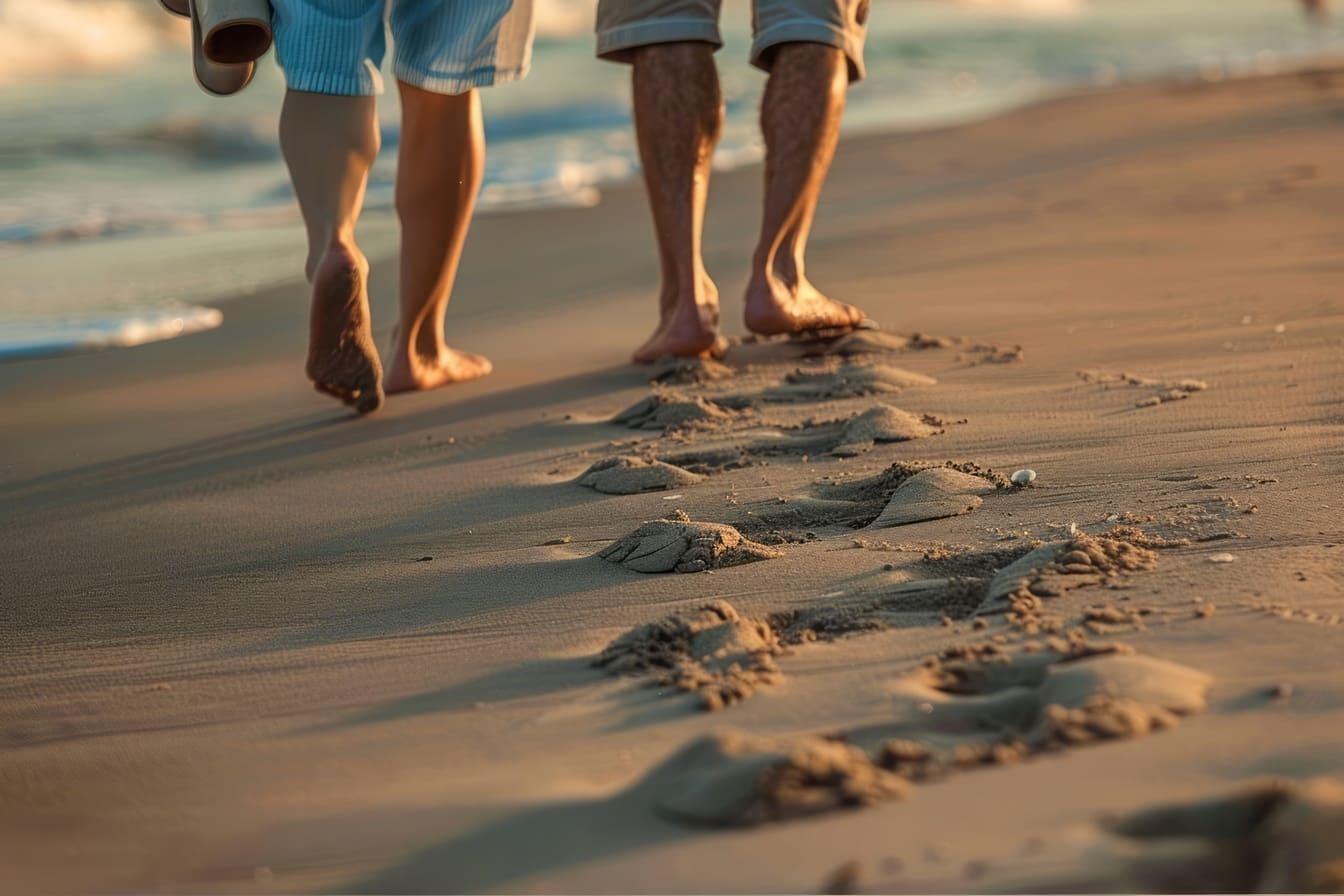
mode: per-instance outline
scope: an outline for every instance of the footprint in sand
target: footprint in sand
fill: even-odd
[[[1085,382],[1102,384],[1107,386],[1120,385],[1145,388],[1150,390],[1150,394],[1135,401],[1135,407],[1140,408],[1156,406],[1168,402],[1186,399],[1193,393],[1206,390],[1209,386],[1203,381],[1194,379],[1164,380],[1152,378],[1126,372],[1109,372],[1090,370],[1078,371],[1078,376]]]
[[[784,680],[776,661],[790,646],[883,628],[890,618],[875,601],[856,606],[830,605],[772,614],[762,620],[742,616],[729,602],[718,600],[690,612],[679,612],[633,629],[611,642],[594,661],[594,665],[616,674],[642,676],[658,687],[671,687],[698,696],[702,709],[717,710],[746,699],[763,687]]]
[[[783,556],[779,551],[744,538],[738,530],[730,526],[710,523],[693,522],[683,511],[676,511],[670,518],[646,522],[633,532],[604,549],[597,556],[640,573],[678,572],[683,573],[698,572],[743,564]]]
[[[943,578],[912,580],[902,571],[876,574],[846,593],[844,601],[872,608],[866,611],[875,621],[886,622],[939,612],[951,619],[1005,615],[1009,624],[1028,635],[1063,632],[1065,619],[1047,612],[1046,601],[1082,587],[1113,585],[1124,576],[1151,569],[1158,563],[1155,551],[1143,545],[1149,541],[1140,530],[1124,529],[1115,532],[1122,537],[1094,536],[1081,533],[1069,539],[1043,545],[1016,557],[1005,567],[986,576],[977,566],[975,553],[941,562],[967,567],[966,571]],[[1085,609],[1082,625],[1096,635],[1143,627],[1143,617],[1152,612],[1148,608],[1100,605]],[[991,560],[1004,556],[1003,552],[987,552]]]
[[[900,569],[878,574],[860,585],[811,606],[770,614],[760,619],[745,617],[726,601],[717,601],[689,612],[679,612],[636,628],[614,640],[593,663],[614,673],[644,676],[660,687],[671,687],[698,696],[704,709],[719,709],[752,696],[760,688],[783,680],[777,661],[790,647],[898,626],[934,625],[944,618],[967,619],[979,612],[1013,612],[1021,614],[1022,626],[1032,633],[1043,628],[1040,597],[1025,589],[1048,582],[1054,595],[1153,566],[1153,552],[1109,539],[1081,535],[1072,540],[1029,552],[992,577],[959,576],[911,581]],[[1068,638],[1052,637],[1030,648],[1034,654],[1077,657],[1090,651],[1082,631],[1075,628]],[[953,659],[971,657],[1005,659],[1008,653],[993,641],[972,649],[952,649],[946,656]],[[1062,619],[1048,630],[1063,631]],[[1118,621],[1133,623],[1128,615]]]
[[[849,332],[836,338],[814,340],[805,344],[803,355],[807,357],[832,356],[847,357],[872,354],[876,355],[901,353],[914,350],[943,349],[959,344],[957,339],[929,335],[917,332],[910,334],[897,334],[879,330],[861,329]]]
[[[970,573],[947,578],[910,580],[903,570],[881,572],[857,587],[812,606],[767,615],[760,619],[745,617],[723,599],[686,613],[677,613],[631,630],[608,645],[593,663],[613,673],[647,677],[653,684],[697,696],[703,709],[720,709],[746,699],[763,687],[784,680],[777,660],[795,646],[898,626],[935,625],[943,619],[967,619],[979,613],[1008,613],[1026,634],[1063,632],[1063,619],[1043,617],[1042,595],[1030,590],[1034,586],[1051,596],[1153,567],[1154,552],[1105,537],[1082,536],[1031,551],[992,576],[992,565],[1004,556],[1003,551],[943,559],[936,563]],[[1082,629],[1071,629],[1066,638],[1055,635],[1023,646],[1023,651],[1045,657],[1078,657],[1093,652]],[[1096,634],[1134,625],[1142,611],[1109,613],[1114,607],[1092,607],[1083,614],[1082,625]],[[974,647],[952,647],[942,658],[1005,660],[1009,652],[993,640]],[[1105,625],[1090,625],[1101,618]]]
[[[878,443],[894,443],[929,437],[944,432],[945,422],[929,415],[919,416],[885,404],[880,404],[845,419],[826,421],[809,421],[795,427],[756,426],[720,432],[701,431],[692,440],[681,440],[670,446],[656,449],[657,458],[665,462],[700,474],[753,465],[768,457],[791,455],[853,457],[870,450]]]
[[[943,421],[928,415],[917,416],[906,411],[884,404],[879,404],[845,422],[829,451],[833,455],[843,457],[856,456],[870,449],[877,443],[896,443],[932,436],[942,432]]]
[[[957,360],[973,366],[986,363],[1011,363],[1021,361],[1025,355],[1021,345],[1004,346],[984,343],[971,343],[963,337],[943,337],[916,332],[908,335],[890,333],[878,330],[858,330],[833,339],[812,341],[805,344],[803,357],[839,356],[850,357],[866,355],[888,355],[920,350],[957,348]]]
[[[641,400],[613,417],[610,422],[638,429],[676,430],[711,421],[720,421],[728,418],[731,414],[720,405],[702,398],[659,392]]]
[[[897,462],[877,475],[853,482],[814,484],[810,494],[752,505],[746,508],[752,519],[738,525],[749,528],[762,526],[821,527],[838,525],[881,528],[955,516],[972,511],[982,504],[984,495],[1013,489],[1010,481],[1001,474],[974,464],[949,462],[942,464],[919,462]]]
[[[625,495],[687,487],[702,482],[704,477],[676,466],[659,461],[636,456],[618,456],[596,462],[575,480],[577,484],[608,494]]]
[[[1042,545],[1023,556],[996,574],[989,584],[977,615],[1007,613],[1011,622],[1024,624],[1038,615],[1042,607],[1042,599],[1055,597],[1074,589],[1104,583],[1120,575],[1150,569],[1156,565],[1158,555],[1151,549],[1128,540],[1079,534],[1071,539]],[[1139,531],[1135,540],[1147,541]]]
[[[702,384],[726,379],[734,375],[734,369],[716,360],[707,358],[681,358],[669,357],[656,362],[650,368],[649,380],[651,384],[684,385]]]
[[[877,394],[898,392],[910,388],[936,385],[935,378],[880,363],[863,361],[847,361],[832,370],[812,372],[799,369],[787,375],[784,383],[764,391],[758,397],[767,402],[791,402],[820,401]]]
[[[870,804],[904,795],[913,783],[935,780],[960,770],[1017,762],[1037,754],[1105,740],[1136,737],[1176,726],[1181,718],[1204,710],[1210,679],[1202,673],[1176,664],[1116,649],[1093,650],[1088,656],[1022,655],[1008,662],[967,662],[931,665],[901,679],[894,692],[893,721],[824,737],[760,738],[729,732],[697,739],[650,772],[637,788],[661,814],[685,823],[712,826],[748,826]]]
[[[673,687],[699,696],[705,709],[718,709],[749,697],[761,687],[776,683],[781,677],[774,658],[784,651],[776,632],[765,622],[743,617],[726,601],[715,601],[693,612],[675,614],[634,629],[614,640],[594,661],[593,665],[613,673],[644,676],[657,687]]]
[[[996,491],[999,486],[980,476],[944,467],[922,470],[900,484],[892,494],[886,506],[871,526],[875,528],[885,528],[950,517],[972,512],[983,504],[982,496]]]
[[[594,661],[593,665],[615,674],[643,677],[657,687],[672,687],[698,697],[702,709],[717,710],[746,699],[762,688],[784,680],[776,661],[791,646],[882,628],[890,620],[879,603],[866,602],[859,606],[829,605],[771,614],[764,619],[745,617],[727,601],[717,600],[692,611],[679,612],[637,627],[613,640]]]
[[[1004,892],[1212,892],[1235,893],[1344,893],[1344,782],[1329,777],[1299,782],[1278,781],[1260,782],[1200,801],[1149,808],[1105,822],[1100,838],[1074,866],[1082,870],[1009,883]]]

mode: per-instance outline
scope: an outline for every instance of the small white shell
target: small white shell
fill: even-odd
[[[1230,553],[1219,553],[1210,556],[1207,561],[1214,563],[1230,563],[1235,561],[1235,556]]]
[[[1029,469],[1022,469],[1012,473],[1011,480],[1015,485],[1023,486],[1032,483],[1037,477],[1036,471]]]

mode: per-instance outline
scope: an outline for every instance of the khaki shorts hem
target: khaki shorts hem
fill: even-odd
[[[798,20],[776,24],[758,33],[752,45],[750,60],[753,66],[768,72],[770,68],[768,57],[771,50],[785,43],[817,43],[834,47],[845,53],[849,70],[850,83],[861,81],[866,74],[863,58],[863,41],[848,30],[812,20]]]
[[[598,32],[597,37],[597,56],[608,61],[629,63],[632,51],[641,47],[656,44],[689,41],[710,42],[716,49],[722,46],[722,38],[717,23],[697,18],[666,18],[647,20]]]

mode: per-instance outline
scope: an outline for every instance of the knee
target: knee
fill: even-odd
[[[761,56],[769,70],[771,80],[801,80],[811,83],[826,83],[833,92],[844,92],[848,84],[848,61],[842,49],[825,44],[806,42],[787,42],[769,49]]]
[[[667,103],[693,107],[701,130],[717,138],[722,129],[725,115],[724,102],[714,59],[714,45],[703,41],[683,41],[648,45],[632,50],[633,75],[636,101]]]

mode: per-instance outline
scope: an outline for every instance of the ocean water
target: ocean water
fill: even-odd
[[[295,277],[303,261],[303,236],[275,136],[283,82],[271,56],[263,60],[253,85],[235,98],[208,98],[191,81],[185,26],[146,0],[0,0],[0,361],[169,338],[218,325],[229,298]],[[925,128],[981,117],[1062,91],[1169,75],[1218,79],[1264,73],[1344,48],[1344,29],[1306,21],[1295,0],[873,0],[868,49],[869,79],[851,90],[845,132]],[[599,203],[603,187],[637,175],[626,68],[593,60],[591,28],[594,0],[539,0],[537,45],[530,79],[484,93],[489,149],[480,210]],[[729,118],[715,164],[724,169],[756,161],[763,152],[753,124],[764,77],[746,64],[749,13],[744,0],[726,0],[724,21],[726,45],[719,57]],[[380,108],[384,150],[372,177],[359,239],[375,257],[395,250],[397,228],[391,206],[398,128],[396,96],[388,94]]]

